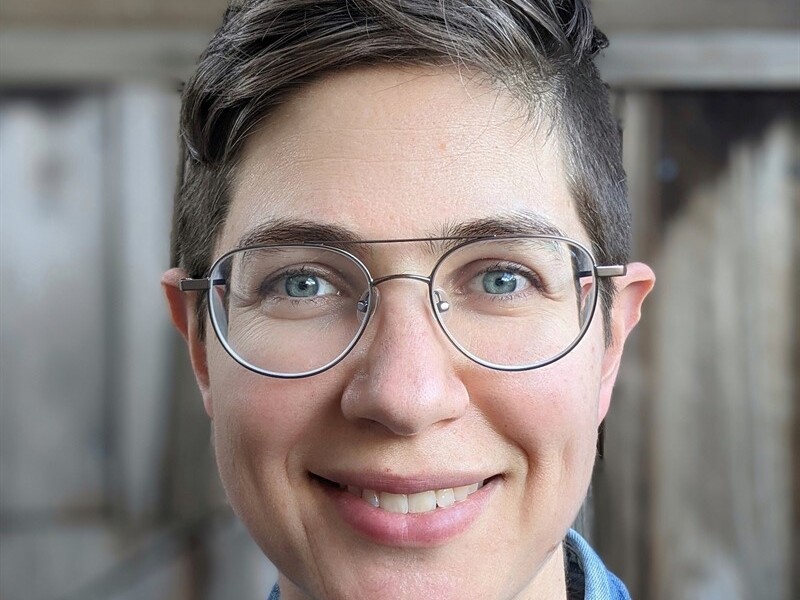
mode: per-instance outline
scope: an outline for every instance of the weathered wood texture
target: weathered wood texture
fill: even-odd
[[[610,46],[599,56],[598,64],[604,79],[616,89],[657,89],[661,90],[694,88],[705,89],[752,89],[755,81],[760,89],[800,89],[800,34],[796,31],[755,31],[739,32],[729,31],[655,32],[639,30],[612,34]]]
[[[5,26],[51,25],[57,27],[83,26],[100,27],[106,26],[115,27],[123,26],[142,27],[154,26],[161,27],[173,26],[180,27],[213,29],[218,25],[225,8],[228,4],[227,0],[4,0],[0,6],[0,18]]]
[[[263,597],[268,578],[264,560],[242,529],[213,516],[225,502],[214,471],[208,426],[182,348],[166,331],[156,277],[166,262],[166,222],[174,156],[175,81],[191,66],[205,34],[219,18],[218,2],[191,0],[132,2],[0,2],[2,25],[118,27],[104,35],[114,39],[125,26],[165,25],[190,28],[177,45],[171,34],[150,34],[69,54],[59,37],[49,47],[25,30],[13,32],[11,47],[41,62],[15,64],[34,73],[37,89],[54,81],[72,91],[15,102],[10,94],[0,109],[0,321],[0,378],[0,595],[7,600],[98,597],[119,599]],[[586,515],[602,554],[632,587],[637,600],[685,598],[782,600],[799,596],[800,418],[791,392],[797,390],[797,282],[800,278],[797,120],[779,106],[800,106],[798,95],[740,95],[733,109],[698,95],[623,90],[620,112],[626,127],[626,158],[635,219],[636,256],[653,262],[660,279],[642,324],[629,343],[608,426],[607,459],[598,469],[594,510]],[[796,2],[758,2],[657,3],[646,0],[648,15],[677,27],[792,26]],[[647,27],[625,1],[597,2],[601,25],[614,5],[626,27]],[[0,36],[0,84],[8,85],[8,37]],[[671,74],[673,85],[702,85],[683,71]],[[664,83],[640,77],[629,86],[654,88]],[[743,78],[757,88],[764,82],[750,69]],[[795,450],[792,460],[789,428],[793,409]],[[130,86],[131,79],[158,83]]]
[[[2,277],[0,292],[0,370],[2,374],[2,400],[0,404],[0,506],[4,515],[31,514],[56,510],[81,512],[99,509],[106,503],[108,462],[104,394],[107,341],[100,326],[107,314],[103,284],[104,256],[100,249],[104,238],[102,100],[92,93],[79,98],[51,93],[38,108],[12,98],[0,99],[0,197],[0,266]]]
[[[655,130],[641,125],[641,112],[649,113],[648,120],[660,122],[660,136],[641,153],[630,156],[629,172],[650,174],[657,238],[646,251],[659,277],[657,290],[649,304],[635,352],[628,354],[609,429],[608,456],[598,513],[613,515],[608,523],[598,516],[598,538],[610,561],[634,587],[635,597],[658,599],[747,599],[782,600],[791,598],[793,533],[792,484],[798,475],[793,469],[792,438],[793,393],[798,369],[792,358],[797,289],[793,266],[796,262],[800,188],[797,174],[800,139],[800,97],[795,94],[740,94],[663,94],[659,100],[636,98],[629,108],[630,138]],[[647,367],[634,378],[627,372],[631,364]],[[642,137],[628,140],[630,145],[642,144]],[[634,489],[640,494],[638,501],[630,496]],[[649,203],[648,196],[633,201]]]
[[[595,540],[605,560],[621,574],[636,598],[642,598],[650,578],[647,546],[651,535],[649,524],[650,492],[649,485],[649,448],[647,423],[651,422],[652,404],[649,400],[651,357],[651,298],[645,304],[642,321],[626,343],[623,366],[620,371],[606,425],[605,459],[597,463],[594,480]],[[657,129],[660,117],[660,95],[652,92],[620,92],[615,95],[615,108],[624,130],[624,160],[626,168],[633,220],[633,257],[644,261],[653,254],[658,246],[658,194],[652,166],[657,163],[658,143],[652,132]]]
[[[168,261],[169,232],[176,157],[177,96],[168,85],[138,83],[99,88],[5,92],[0,97],[0,361],[0,595],[4,600],[214,598],[263,596],[272,579],[267,561],[224,506],[210,451],[209,426],[187,363],[168,324],[158,280]]]
[[[640,30],[614,33],[610,47],[599,56],[598,65],[604,80],[617,89],[754,89],[800,89],[800,36],[795,31],[699,32],[672,32],[656,33]],[[168,82],[176,89],[190,76],[211,34],[205,30],[162,29],[156,30],[124,29],[61,29],[37,28],[0,30],[0,84],[43,86],[80,81],[90,84],[106,85],[109,81],[156,80]]]

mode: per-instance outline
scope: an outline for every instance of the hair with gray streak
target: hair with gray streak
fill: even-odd
[[[230,188],[243,142],[280,103],[286,101],[294,90],[326,74],[355,66],[375,64],[454,66],[468,73],[486,74],[494,85],[522,101],[531,114],[547,114],[562,147],[568,182],[580,218],[591,239],[595,256],[602,265],[628,262],[630,218],[618,127],[610,111],[607,88],[602,82],[592,59],[606,44],[606,38],[595,28],[587,0],[233,0],[183,94],[181,121],[182,168],[176,197],[172,246],[172,264],[184,268],[191,277],[204,277],[211,263],[213,246],[225,222],[230,202]],[[606,322],[607,342],[609,309],[613,299],[613,284],[603,278],[601,282],[601,305]],[[198,311],[201,332],[204,320]]]

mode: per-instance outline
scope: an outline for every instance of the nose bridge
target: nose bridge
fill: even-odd
[[[369,421],[380,424],[397,435],[413,435],[436,423],[456,418],[463,414],[468,404],[468,397],[453,368],[451,350],[430,313],[430,302],[425,301],[428,311],[419,306],[410,309],[407,305],[414,290],[392,290],[385,298],[393,297],[372,322],[373,334],[370,338],[370,349],[363,364],[363,376],[354,378],[341,400],[343,412],[349,419]],[[430,277],[402,272],[373,280],[372,288],[392,280],[407,279],[430,285]]]
[[[428,291],[433,293],[433,302],[434,300],[433,310],[440,313],[449,310],[450,305],[441,294],[441,293],[432,289],[432,277],[411,273],[396,273],[373,279],[370,285],[370,289],[377,289],[377,286],[383,283],[394,280],[407,279],[426,284]]]
[[[375,303],[373,307],[372,320],[376,322],[371,326],[382,330],[380,334],[381,338],[397,336],[399,331],[408,331],[409,325],[412,330],[424,323],[423,327],[429,327],[430,303],[428,299],[431,277],[410,273],[396,273],[373,279],[370,288],[378,292],[375,296]],[[388,287],[399,289],[379,290],[379,285],[392,281],[401,281],[408,280],[425,284],[424,297],[418,296],[420,290],[415,286],[393,285]],[[426,312],[420,302],[429,308]]]

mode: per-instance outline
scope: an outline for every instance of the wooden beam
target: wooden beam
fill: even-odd
[[[800,89],[800,37],[794,33],[754,31],[740,32],[675,32],[655,34],[640,32],[618,32],[598,62],[604,77],[614,88],[642,89],[693,88]],[[97,30],[69,31],[53,29],[0,30],[0,84],[46,84],[118,81],[136,79],[174,81],[176,86],[188,77],[211,35],[208,30]]]
[[[169,27],[214,30],[219,24],[229,0],[22,0],[4,0],[0,5],[0,20],[8,27],[103,28],[160,28]]]
[[[190,75],[199,57],[211,36],[209,31],[157,30],[98,30],[68,31],[51,29],[0,30],[0,83],[12,85],[50,85],[84,83],[107,83],[143,80],[173,81],[176,87]]]
[[[674,88],[727,89],[734,88],[757,89],[796,89],[800,87],[800,36],[795,32],[771,32],[757,31],[735,32],[694,32],[680,31],[658,33],[640,32],[621,32],[611,37],[611,44],[599,59],[599,66],[607,82],[615,88],[636,88],[661,89]]]
[[[657,31],[679,29],[699,30],[740,29],[783,29],[800,27],[800,5],[794,0],[654,0],[596,0],[593,5],[596,22],[607,31],[632,30]],[[229,0],[4,0],[0,5],[0,19],[7,27],[27,26],[80,27],[153,27],[198,28],[212,30],[218,26]]]
[[[596,21],[601,28],[609,33],[628,30],[667,31],[679,29],[689,30],[772,29],[786,30],[800,27],[800,3],[794,0],[595,0],[592,5]]]

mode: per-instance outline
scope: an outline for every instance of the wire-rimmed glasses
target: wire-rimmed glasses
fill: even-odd
[[[204,279],[185,279],[180,282],[181,291],[207,290],[210,319],[221,344],[235,361],[254,372],[273,377],[298,378],[318,374],[341,362],[357,344],[379,304],[382,284],[392,280],[408,279],[424,283],[434,317],[449,340],[463,355],[488,368],[507,371],[524,371],[548,365],[572,351],[587,331],[599,300],[598,278],[625,275],[625,265],[598,266],[591,252],[575,240],[549,235],[517,235],[480,238],[435,238],[355,242],[311,242],[261,245],[236,249],[220,256]],[[401,273],[374,278],[357,252],[372,245],[445,241],[454,245],[439,258],[429,275]]]

